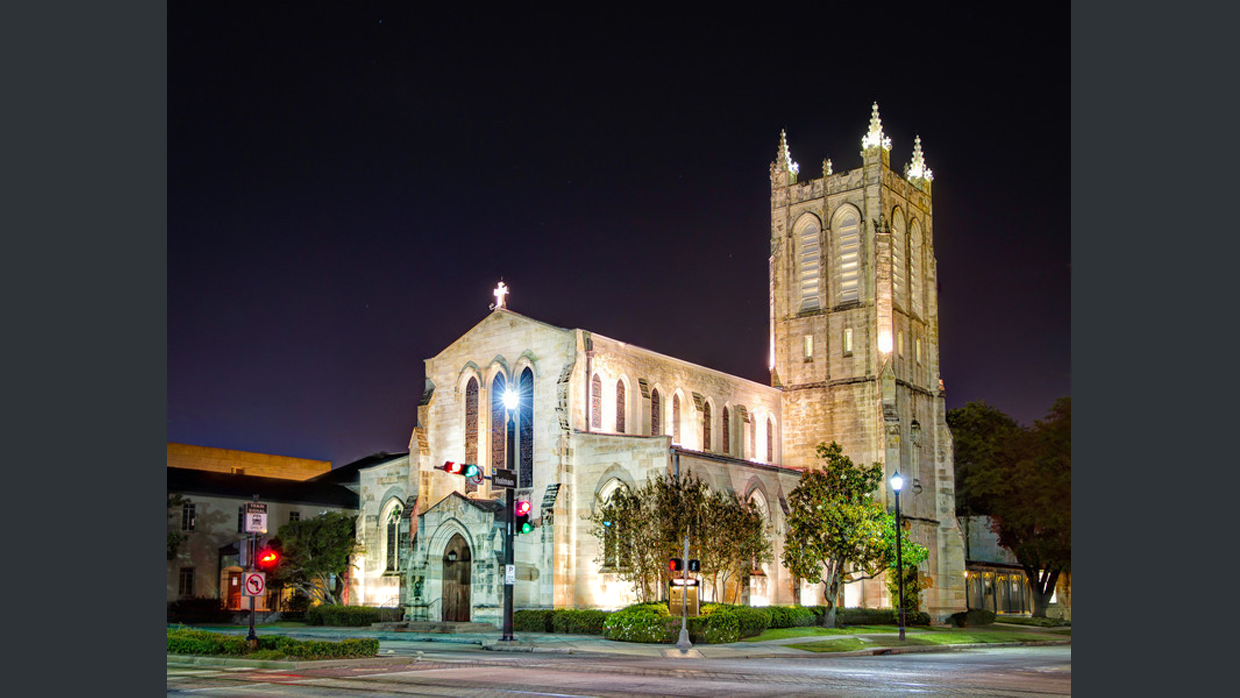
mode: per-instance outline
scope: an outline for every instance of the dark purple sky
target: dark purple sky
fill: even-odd
[[[515,311],[560,326],[581,328],[766,383],[769,170],[782,128],[805,174],[829,156],[838,172],[860,166],[860,141],[877,100],[897,171],[904,167],[917,134],[933,171],[943,377],[950,408],[981,398],[1029,424],[1070,391],[1069,5],[1025,15],[994,15],[990,5],[907,16],[881,5],[798,17],[785,5],[777,17],[655,14],[633,17],[594,7],[542,16],[477,10],[434,16],[410,3],[350,3],[324,10],[251,4],[173,3],[168,8],[168,440],[333,461],[338,466],[377,451],[405,451],[423,384],[423,362],[483,318],[502,275]]]

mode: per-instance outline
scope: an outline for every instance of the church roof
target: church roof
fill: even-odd
[[[167,492],[187,495],[216,496],[249,500],[256,494],[260,501],[320,504],[344,508],[357,509],[359,504],[358,495],[338,483],[318,481],[300,481],[170,467],[166,469],[167,475]]]

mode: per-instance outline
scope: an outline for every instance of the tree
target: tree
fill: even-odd
[[[167,534],[167,558],[169,562],[176,558],[181,544],[188,538],[180,530],[177,520],[177,515],[182,513],[185,504],[190,503],[189,499],[179,494],[169,494],[167,499],[169,528]]]
[[[998,544],[1012,552],[1021,566],[1032,590],[1033,616],[1044,617],[1059,576],[1071,570],[1071,401],[1065,397],[1055,403],[1044,420],[1037,420],[1032,428],[986,428],[1004,422],[996,416],[982,422],[975,417],[985,411],[994,411],[1010,422],[1010,418],[987,405],[971,403],[948,413],[947,420],[957,444],[965,443],[971,471],[966,477],[973,507],[957,513],[988,513]]]
[[[946,419],[953,435],[955,478],[955,496],[957,512],[960,516],[990,515],[990,495],[996,488],[1019,456],[1024,430],[1013,418],[983,401],[976,401],[948,411]]]
[[[355,517],[331,511],[316,517],[290,522],[280,527],[277,536],[272,542],[282,550],[282,561],[272,576],[271,585],[283,584],[291,586],[310,598],[326,604],[341,604],[351,555],[364,551],[355,536]]]
[[[910,539],[909,534],[910,529],[909,522],[904,520],[900,543],[900,561],[903,565],[904,587],[904,607],[907,614],[920,610],[920,597],[921,585],[919,565],[928,559],[928,548]],[[886,559],[887,574],[886,583],[894,607],[899,607],[899,577],[897,571],[897,564],[894,514],[889,513],[883,525],[884,534],[884,543],[887,548]]]
[[[714,493],[695,475],[689,473],[679,478],[662,474],[650,478],[639,490],[631,492],[625,487],[618,488],[604,501],[598,502],[593,513],[584,517],[592,523],[591,532],[602,544],[597,562],[619,575],[621,579],[631,584],[637,597],[646,602],[657,599],[672,577],[667,560],[684,556],[684,536],[690,537],[690,557],[698,556],[702,566],[702,575],[713,580],[717,598],[729,578],[736,579],[748,574],[755,562],[768,562],[771,558],[771,544],[760,514],[741,502],[734,494]]]

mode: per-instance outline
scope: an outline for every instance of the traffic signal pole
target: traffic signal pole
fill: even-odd
[[[506,518],[504,542],[503,624],[501,642],[514,641],[513,632],[513,582],[509,580],[508,571],[515,563],[514,538],[514,529],[516,519],[514,489],[506,486]],[[514,470],[515,454],[515,435],[514,410],[508,409],[506,463],[507,470]]]
[[[258,639],[255,630],[255,596],[249,595],[249,632],[246,639],[252,649],[257,649],[258,643]],[[255,557],[257,552],[257,532],[252,532],[247,543],[249,548],[247,558],[247,571],[254,572]],[[253,498],[257,501],[257,495]]]

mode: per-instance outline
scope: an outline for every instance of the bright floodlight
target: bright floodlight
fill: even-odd
[[[506,409],[511,410],[516,408],[518,403],[518,396],[515,390],[507,390],[503,396],[503,403]]]
[[[897,470],[890,479],[890,483],[893,491],[897,492],[901,491],[903,483],[903,479]]]

